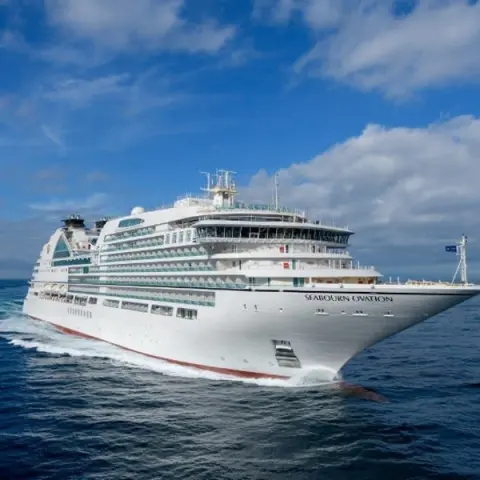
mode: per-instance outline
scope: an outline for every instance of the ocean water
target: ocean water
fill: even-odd
[[[212,480],[233,479],[480,479],[480,301],[472,300],[384,342],[365,352],[349,364],[343,374],[345,381],[379,392],[387,401],[373,401],[359,389],[334,388],[314,382],[242,381],[164,364],[98,342],[62,335],[44,324],[26,319],[20,314],[26,283],[22,281],[0,281],[0,479],[205,479]]]

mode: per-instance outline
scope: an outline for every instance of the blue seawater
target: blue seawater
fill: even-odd
[[[196,479],[200,480],[245,479],[480,479],[480,301],[473,300],[379,344],[352,361],[343,372],[346,381],[374,390],[387,398],[389,402],[374,402],[349,390],[328,388],[317,384],[292,385],[277,381],[233,381],[216,375],[168,365],[97,342],[75,338],[57,332],[45,324],[24,318],[20,312],[27,286],[25,281],[0,281],[0,479]]]

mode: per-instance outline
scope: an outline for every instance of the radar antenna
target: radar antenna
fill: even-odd
[[[237,192],[235,183],[233,180],[233,176],[236,172],[225,170],[217,170],[216,174],[212,175],[209,173],[203,172],[207,177],[207,188],[202,188],[209,193],[209,198],[213,198],[213,205],[217,207],[234,207],[234,198]],[[212,182],[212,177],[216,178],[214,182]]]

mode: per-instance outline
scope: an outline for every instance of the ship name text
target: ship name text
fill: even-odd
[[[393,297],[385,295],[349,295],[327,294],[311,294],[309,293],[305,295],[306,300],[310,300],[330,302],[362,302],[385,303],[389,303],[393,302]]]

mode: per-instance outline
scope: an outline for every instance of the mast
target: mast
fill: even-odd
[[[460,274],[462,283],[466,284],[468,283],[467,276],[467,264],[466,253],[467,237],[464,235],[462,235],[462,238],[459,244],[459,250],[460,262],[459,260],[460,268]]]
[[[211,174],[208,172],[199,172],[201,173],[205,175],[206,175],[207,179],[207,186],[206,188],[202,188],[202,190],[208,192],[208,196],[210,197],[211,189]]]
[[[203,172],[207,177],[208,187],[203,189],[203,190],[208,192],[209,196],[213,201],[213,205],[217,207],[234,207],[234,199],[237,192],[235,183],[233,179],[235,172],[226,170],[218,170],[214,176],[215,180],[213,183],[211,180],[213,175]]]
[[[279,206],[279,202],[278,183],[278,173],[275,173],[274,180],[274,186],[275,198],[274,196],[275,202],[275,210],[278,210]]]
[[[467,269],[467,257],[466,253],[467,243],[467,238],[463,233],[461,240],[457,242],[457,246],[456,251],[459,258],[459,262],[456,270],[453,277],[452,282],[453,284],[455,281],[455,279],[458,273],[460,273],[460,279],[463,284],[468,284]]]

